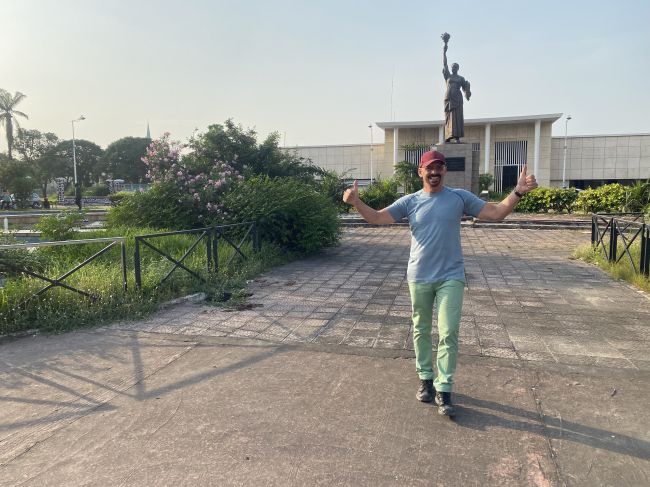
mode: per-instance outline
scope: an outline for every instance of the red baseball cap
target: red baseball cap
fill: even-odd
[[[423,153],[420,159],[419,167],[425,167],[433,162],[441,162],[446,165],[446,160],[444,155],[437,151],[432,150],[427,152]]]

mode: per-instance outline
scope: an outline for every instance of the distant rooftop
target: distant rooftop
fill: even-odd
[[[539,120],[546,122],[554,122],[563,116],[561,112],[554,114],[529,115],[523,116],[501,117],[469,119],[465,119],[465,125],[503,124],[516,123],[535,122]],[[377,126],[384,129],[395,128],[410,128],[437,127],[445,124],[445,120],[435,120],[433,121],[411,121],[401,122],[397,121],[393,122],[376,122]]]

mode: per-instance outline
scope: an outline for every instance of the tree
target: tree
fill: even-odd
[[[205,133],[199,134],[193,137],[188,144],[192,151],[192,156],[198,164],[203,165],[209,164],[213,161],[222,161],[231,164],[236,171],[245,176],[266,175],[273,177],[295,177],[305,181],[314,181],[314,176],[324,174],[321,169],[311,165],[309,161],[282,150],[279,146],[279,133],[271,133],[261,144],[257,144],[257,132],[253,129],[244,129],[241,125],[237,125],[229,118],[223,125],[217,124],[210,125]]]
[[[89,186],[93,183],[98,182],[101,175],[101,166],[100,159],[103,153],[102,149],[96,143],[81,139],[75,140],[76,152],[77,179],[85,186]],[[74,171],[73,164],[73,152],[71,140],[65,140],[58,143],[52,152],[52,156],[64,161],[65,173],[60,176],[67,178],[69,183],[73,178]]]
[[[13,159],[12,153],[14,138],[14,124],[18,129],[18,123],[15,117],[18,116],[28,118],[28,116],[24,113],[14,109],[26,96],[18,91],[13,95],[3,89],[0,89],[0,121],[6,126],[6,135],[8,147],[8,155],[9,159]]]
[[[32,130],[18,129],[17,136],[15,140],[15,149],[20,155],[22,160],[30,165],[35,179],[38,183],[44,198],[47,196],[47,186],[54,178],[66,175],[66,161],[55,153],[55,149],[59,142],[58,137],[52,133],[43,133],[37,130]]]
[[[26,163],[22,161],[10,160],[0,166],[0,185],[10,193],[14,194],[17,203],[19,207],[27,207],[33,190],[36,184],[31,167]]]
[[[53,133],[43,133],[38,130],[32,129],[23,129],[19,128],[14,143],[14,150],[20,154],[22,160],[30,163],[36,161],[54,148],[59,142],[58,137]]]
[[[145,177],[147,169],[142,159],[146,154],[151,140],[147,138],[125,137],[110,144],[104,152],[100,162],[102,169],[105,173],[113,178],[118,178],[123,179],[128,182],[141,182]]]

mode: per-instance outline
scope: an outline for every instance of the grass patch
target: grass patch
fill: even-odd
[[[593,248],[591,244],[585,244],[575,250],[572,257],[595,265],[607,271],[613,278],[623,280],[632,284],[642,290],[650,293],[650,280],[642,274],[635,272],[627,255],[623,256],[619,262],[615,263],[609,262],[603,253],[602,249],[597,248]],[[638,269],[640,259],[640,242],[635,242],[630,249],[633,260]],[[609,242],[605,242],[606,247]]]
[[[263,242],[259,253],[252,252],[251,243],[244,244],[242,251],[248,258],[243,261],[225,241],[218,244],[219,272],[207,274],[206,245],[202,241],[182,263],[204,278],[207,282],[202,282],[180,268],[176,269],[164,284],[159,283],[173,266],[171,262],[150,249],[141,247],[142,267],[142,290],[135,289],[133,252],[135,235],[157,232],[151,229],[118,228],[106,231],[84,233],[81,238],[116,236],[126,236],[128,292],[124,292],[122,288],[119,245],[62,281],[95,296],[94,301],[70,290],[54,287],[36,298],[27,298],[47,285],[44,281],[21,274],[14,274],[0,266],[0,272],[6,280],[0,291],[0,335],[35,329],[50,332],[57,332],[127,319],[140,319],[156,311],[162,303],[174,298],[197,292],[206,292],[209,301],[218,305],[240,305],[247,297],[247,281],[270,268],[294,259],[297,254],[290,253],[273,244]],[[20,261],[29,269],[51,278],[59,277],[106,245],[100,243],[5,252],[3,257],[15,263]],[[154,245],[178,260],[199,236],[176,235],[151,240]],[[231,299],[223,302],[223,295],[228,295]]]

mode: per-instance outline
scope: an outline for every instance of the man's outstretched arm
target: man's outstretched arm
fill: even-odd
[[[355,207],[359,213],[368,223],[375,224],[387,224],[394,223],[395,221],[386,208],[380,210],[376,210],[368,206],[360,199],[357,180],[355,180],[352,187],[347,189],[344,193],[343,197],[343,201]]]
[[[479,220],[490,221],[501,221],[513,211],[520,199],[515,193],[516,192],[522,195],[534,189],[538,186],[534,175],[527,175],[527,167],[524,165],[514,191],[507,196],[504,200],[499,203],[487,203],[478,215]]]

